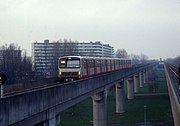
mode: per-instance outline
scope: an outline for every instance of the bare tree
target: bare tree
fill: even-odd
[[[116,57],[119,58],[127,58],[128,56],[128,54],[126,50],[124,49],[117,49],[116,53]]]
[[[64,51],[63,47],[63,43],[62,45],[63,41],[60,39],[56,42],[54,42],[54,48],[53,46],[54,51],[53,56],[51,62],[52,65],[50,66],[56,66],[54,67],[49,68],[51,69],[51,73],[49,74],[56,76],[57,76],[58,72],[57,65],[58,67],[58,61],[59,57],[61,57],[65,55],[66,54],[62,51]]]
[[[174,61],[174,65],[175,64],[179,66],[180,66],[180,56],[177,56]]]
[[[171,64],[175,64],[174,65],[180,66],[180,56],[178,56],[174,58],[170,58],[166,59],[166,63],[167,62]]]
[[[18,75],[17,81],[20,81],[24,79],[26,81],[28,81],[33,77],[32,72],[32,66],[31,57],[28,57],[26,51],[22,54],[24,55],[21,57],[21,68],[20,66],[21,73],[20,71],[21,75],[19,77]]]
[[[64,39],[63,44],[63,52],[64,56],[73,55],[77,55],[78,54],[77,45],[79,43],[75,42],[74,43],[71,39],[67,40],[69,39]]]
[[[133,65],[138,64],[140,64],[140,56],[135,54],[131,54],[129,57],[131,58],[132,62]]]
[[[146,63],[148,59],[148,56],[144,54],[142,54],[141,53],[140,58],[141,63]]]
[[[2,65],[1,67],[1,71],[5,72],[5,73],[7,76],[7,81],[9,84],[16,83],[18,81],[22,80],[22,78],[26,78],[24,77],[28,75],[26,74],[30,72],[32,67],[31,65],[31,61],[28,57],[27,59],[26,52],[23,58],[21,55],[21,51],[19,46],[14,44],[14,43],[10,44],[9,46],[6,44],[1,47],[2,52],[1,56],[2,54],[2,62],[4,63],[0,65]]]

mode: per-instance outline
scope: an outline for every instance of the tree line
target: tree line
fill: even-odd
[[[27,56],[27,55],[26,51],[22,50],[21,47],[16,44],[12,43],[8,45],[6,44],[0,47],[1,53],[0,72],[2,72],[6,74],[7,76],[7,82],[8,84],[19,83],[29,81],[34,79],[34,71],[32,71],[32,64],[31,57]],[[77,47],[78,41],[72,41],[71,39],[67,39],[61,40],[61,39],[57,41],[52,42],[54,43],[58,43],[54,45],[55,52],[62,52],[62,54],[56,53],[55,53],[54,57],[57,57],[51,62],[55,62],[56,65],[58,61],[57,62],[58,57],[62,56],[75,55],[82,55],[78,53],[78,49]],[[146,62],[148,59],[148,57],[144,54],[138,55],[134,54],[130,54],[130,56],[125,49],[118,49],[115,54],[115,57],[120,58],[128,58],[132,59],[132,63],[134,64],[138,64]],[[93,52],[89,54],[92,56],[94,56],[94,52]],[[59,43],[64,43],[62,44],[57,44]],[[59,46],[63,46],[64,47],[59,47]]]
[[[115,52],[115,57],[118,58],[128,58],[132,60],[132,64],[137,64],[146,63],[148,60],[148,56],[144,54],[136,55],[138,54],[128,54],[126,50],[124,49],[117,49],[116,54]]]
[[[169,58],[165,60],[166,62],[176,65],[180,67],[180,55],[178,56],[177,56],[174,58]]]

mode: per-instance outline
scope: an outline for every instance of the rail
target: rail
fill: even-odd
[[[31,91],[45,87],[51,86],[52,85],[59,84],[59,81],[58,83],[57,78],[50,78],[46,79],[37,81],[32,81],[32,82],[30,81],[25,83],[21,83],[10,85],[4,85],[4,96],[10,96],[16,94],[18,94],[26,92]]]

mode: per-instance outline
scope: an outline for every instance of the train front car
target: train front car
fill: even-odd
[[[67,56],[59,58],[59,71],[58,75],[59,79],[69,81],[69,80],[73,80],[77,79],[81,77],[81,57],[77,56]]]

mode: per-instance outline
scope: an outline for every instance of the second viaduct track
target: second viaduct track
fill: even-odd
[[[150,63],[140,67],[134,67],[129,69],[111,72],[107,74],[100,75],[95,77],[91,77],[89,78],[63,84],[58,84],[40,87],[36,88],[32,88],[29,90],[22,90],[17,93],[10,94],[1,99],[0,100],[0,121],[2,126],[11,125],[23,125],[25,124],[30,126],[49,120],[51,120],[64,110],[70,107],[91,96],[97,100],[101,99],[101,95],[103,96],[105,91],[110,87],[115,85],[116,83],[129,78],[135,75],[148,70],[157,64],[157,62],[153,62],[155,63]],[[49,121],[49,125],[54,125],[53,121]]]
[[[176,66],[171,64],[165,63],[165,70],[167,82],[169,95],[170,99],[171,107],[173,115],[174,123],[175,126],[180,126],[180,119],[179,121],[180,113],[180,67]]]
[[[179,103],[180,101],[180,67],[170,64],[165,63],[167,64],[165,64],[165,69],[168,74],[167,78],[170,78],[172,82],[172,86],[173,86],[175,93],[176,91],[177,97],[179,95],[178,99],[179,97]]]

